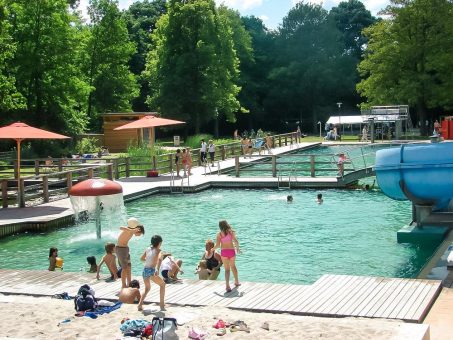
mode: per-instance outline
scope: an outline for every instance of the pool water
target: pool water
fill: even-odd
[[[133,273],[140,276],[142,268],[139,258],[148,245],[153,234],[160,234],[163,238],[163,250],[170,251],[178,258],[183,259],[184,278],[196,278],[194,270],[204,250],[204,241],[209,238],[215,239],[219,220],[224,219],[229,221],[236,231],[243,253],[236,257],[240,280],[261,282],[312,283],[325,273],[398,277],[415,277],[438,244],[420,246],[397,244],[395,232],[410,221],[411,203],[391,200],[379,192],[351,190],[218,190],[206,190],[200,193],[151,196],[126,205],[127,215],[136,217],[145,225],[146,233],[143,237],[132,239],[130,243]],[[48,248],[59,247],[59,256],[64,258],[64,271],[87,270],[86,256],[95,255],[99,262],[103,252],[104,243],[108,241],[115,242],[121,218],[113,222],[103,221],[103,240],[96,240],[94,222],[85,223],[42,234],[29,234],[12,236],[0,241],[1,268],[46,269],[48,265]],[[324,203],[320,206],[314,201],[318,192],[324,195]],[[293,203],[287,203],[285,197],[290,194],[294,197]]]
[[[277,160],[277,171],[278,175],[287,176],[310,176],[310,159],[307,155],[316,155],[315,160],[316,177],[325,177],[336,176],[338,172],[337,166],[338,154],[344,153],[348,159],[345,165],[345,173],[374,165],[375,159],[376,151],[385,148],[396,146],[392,144],[371,144],[366,146],[358,145],[342,145],[318,146],[307,148],[279,156]],[[272,176],[272,169],[271,158],[253,162],[253,165],[248,164],[241,167],[240,174],[241,177],[262,176],[266,177]],[[235,170],[230,170],[229,174],[235,176]]]

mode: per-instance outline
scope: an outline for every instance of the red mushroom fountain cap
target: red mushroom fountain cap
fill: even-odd
[[[69,194],[71,196],[95,196],[112,195],[122,193],[123,189],[121,185],[115,182],[109,180],[103,179],[89,179],[75,185],[70,189]]]

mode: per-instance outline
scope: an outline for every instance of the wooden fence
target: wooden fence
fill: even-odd
[[[75,180],[79,181],[87,178],[98,177],[116,179],[133,176],[145,176],[147,172],[152,170],[161,173],[168,173],[173,171],[175,167],[175,153],[167,153],[148,157],[122,157],[82,158],[78,159],[68,158],[57,158],[27,159],[21,160],[21,178],[17,184],[18,172],[17,160],[12,161],[12,165],[0,167],[0,175],[10,174],[14,173],[14,178],[1,179],[2,207],[5,208],[15,201],[19,207],[32,204],[31,200],[35,200],[37,204],[49,202],[53,197],[55,199],[66,194]],[[216,146],[215,162],[233,158],[243,154],[241,141]],[[295,133],[272,136],[275,147],[286,146],[297,142]],[[194,165],[201,165],[200,149],[190,149]]]

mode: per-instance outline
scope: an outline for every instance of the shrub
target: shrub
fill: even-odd
[[[201,139],[204,139],[206,143],[211,139],[213,139],[213,136],[209,134],[199,134],[197,135],[191,136],[186,139],[184,145],[184,146],[192,148],[192,149],[196,149],[200,148],[201,144]]]
[[[82,153],[80,154],[89,153],[95,153],[99,150],[98,143],[98,139],[93,137],[86,137],[88,138],[83,138],[79,141],[77,143],[75,149],[77,153]]]

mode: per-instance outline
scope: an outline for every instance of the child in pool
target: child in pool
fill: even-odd
[[[100,277],[100,272],[101,266],[105,263],[110,272],[111,276],[110,280],[115,280],[121,277],[121,267],[119,270],[117,267],[116,260],[116,256],[114,255],[115,249],[115,244],[111,243],[106,243],[105,246],[105,250],[106,254],[102,257],[101,261],[97,267],[96,273],[97,273],[96,277],[99,281]]]
[[[323,198],[322,194],[317,194],[317,203],[319,204],[323,204],[323,200],[322,196]]]
[[[138,306],[139,311],[143,310],[143,303],[146,296],[150,290],[151,286],[151,281],[157,284],[160,288],[160,306],[161,310],[165,310],[164,298],[165,296],[165,282],[158,275],[162,259],[161,247],[162,243],[162,237],[158,235],[154,235],[151,239],[151,246],[147,248],[141,257],[141,261],[145,261],[145,263],[142,275],[145,286],[145,290],[140,299]]]
[[[97,271],[97,267],[96,260],[95,256],[89,256],[85,259],[87,259],[87,263],[90,265],[90,269],[87,271],[90,273],[96,273]]]
[[[199,278],[199,280],[208,280],[210,276],[212,271],[207,268],[207,261],[205,260],[201,260],[196,270],[195,274],[198,274]]]
[[[63,260],[59,258],[58,257],[58,249],[53,247],[49,249],[49,265],[48,270],[51,271],[55,271],[56,268],[60,269],[64,269],[62,267]]]

